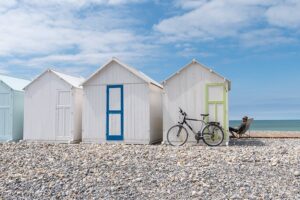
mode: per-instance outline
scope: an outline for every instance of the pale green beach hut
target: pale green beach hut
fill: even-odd
[[[15,141],[19,140],[23,138],[23,120],[24,98],[24,93],[23,89],[29,82],[29,81],[4,75],[0,75],[0,141]]]

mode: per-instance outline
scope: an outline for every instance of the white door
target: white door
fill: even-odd
[[[71,140],[71,92],[69,91],[58,91],[57,94],[56,116],[56,140]]]
[[[0,93],[0,139],[5,140],[11,138],[11,124],[10,107],[10,94],[8,93]]]

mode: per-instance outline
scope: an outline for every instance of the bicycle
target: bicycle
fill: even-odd
[[[222,127],[221,127],[219,122],[207,122],[206,123],[205,118],[209,116],[209,114],[202,114],[200,115],[204,118],[202,120],[198,119],[196,119],[188,118],[186,113],[180,108],[179,107],[179,111],[182,116],[183,116],[182,121],[179,121],[177,125],[172,126],[168,131],[167,135],[167,139],[170,145],[175,146],[181,146],[185,144],[187,142],[188,138],[188,132],[184,125],[185,125],[194,133],[197,144],[202,139],[204,143],[208,145],[209,146],[217,146],[221,144],[223,142],[224,138],[224,133]],[[195,132],[191,126],[187,121],[197,121],[201,122],[201,129],[197,132]]]

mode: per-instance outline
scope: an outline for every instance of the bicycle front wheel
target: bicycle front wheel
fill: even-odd
[[[208,125],[204,128],[202,133],[203,135],[203,139],[204,143],[208,145],[209,146],[217,146],[221,144],[223,142],[224,138],[224,133],[221,127],[218,126],[213,124],[209,124],[211,125]]]
[[[173,146],[181,146],[185,144],[188,138],[188,133],[186,129],[181,125],[176,125],[172,127],[171,127],[168,132],[167,135],[167,139],[169,144]]]

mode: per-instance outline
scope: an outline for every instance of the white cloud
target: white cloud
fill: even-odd
[[[6,11],[8,9],[12,7],[16,4],[16,0],[2,0],[4,1],[0,1],[0,12]]]
[[[215,54],[208,52],[203,52],[198,50],[198,49],[190,47],[190,48],[187,47],[178,52],[178,55],[191,59],[196,57],[199,58],[204,58],[213,56]]]
[[[178,14],[172,17],[164,19],[154,26],[154,29],[161,34],[162,41],[171,42],[190,41],[188,42],[213,40],[225,38],[232,38],[237,41],[241,40],[247,47],[266,44],[275,44],[291,42],[296,40],[284,34],[284,30],[279,28],[300,28],[300,0],[294,0],[221,0],[174,0],[176,6],[183,9],[183,14]],[[275,25],[280,29],[271,29]],[[275,40],[271,42],[272,37]]]
[[[298,0],[288,0],[269,8],[266,13],[266,16],[270,24],[285,28],[299,28],[300,26],[300,1]]]
[[[175,45],[175,46],[178,52],[177,53],[179,56],[191,59],[194,58],[204,58],[214,56],[214,53],[203,51],[200,50],[193,45],[188,43],[179,44],[181,43]]]
[[[18,65],[28,69],[37,68],[44,68],[54,64],[65,65],[67,63],[75,65],[85,65],[98,64],[103,59],[107,59],[112,56],[119,56],[125,59],[137,57],[144,53],[147,54],[154,46],[147,43],[146,38],[137,34],[131,27],[139,23],[135,18],[127,16],[126,9],[123,11],[113,7],[129,3],[142,2],[135,0],[59,0],[41,1],[37,0],[25,1],[20,0],[18,4],[14,4],[14,0],[9,4],[0,3],[0,12],[3,11],[0,16],[0,57],[7,59],[6,65],[14,66]],[[79,9],[92,4],[105,5],[95,11],[93,9],[81,10]]]
[[[194,5],[194,9],[185,13],[185,14],[179,16],[175,16],[168,19],[163,20],[158,24],[154,26],[155,29],[165,35],[169,36],[175,40],[189,40],[193,39],[202,40],[212,38],[219,38],[233,36],[237,35],[240,30],[248,27],[252,25],[257,22],[258,16],[262,15],[263,10],[260,6],[249,3],[245,3],[245,1],[236,1],[226,0],[222,1],[212,0],[213,1],[208,1],[198,5]],[[195,1],[188,1],[181,5],[184,7],[191,5],[188,2],[192,3]]]
[[[119,48],[126,49],[130,46],[132,46],[140,40],[133,31],[125,27],[134,20],[125,18],[120,14],[113,14],[103,11],[104,14],[92,13],[82,18],[78,18],[73,12],[64,10],[56,9],[56,11],[49,9],[41,11],[35,7],[26,8],[26,5],[15,9],[12,9],[0,15],[0,44],[0,55],[21,54],[42,54],[54,52],[72,48],[74,46],[78,47],[80,51],[88,52],[89,51],[105,51],[108,49]],[[66,0],[60,2],[60,3],[68,1]],[[46,1],[38,1],[41,2],[50,2]],[[53,3],[55,1],[49,1]]]
[[[173,0],[173,7],[168,6],[172,10],[167,14],[174,13],[173,17],[163,19],[153,27],[157,32],[150,30],[142,35],[136,31],[140,30],[140,19],[134,15],[125,5],[135,3],[141,3],[149,0],[50,0],[46,1],[36,0],[6,0],[0,2],[0,58],[5,58],[1,65],[6,65],[21,69],[39,69],[55,65],[62,66],[71,71],[70,65],[77,65],[82,71],[84,66],[97,65],[112,56],[117,56],[126,61],[154,57],[158,54],[170,54],[174,52],[157,51],[160,47],[153,45],[158,43],[157,41],[181,43],[183,41],[191,44],[195,41],[203,41],[210,42],[217,39],[232,38],[239,44],[249,47],[288,43],[296,42],[294,38],[290,38],[282,32],[282,28],[300,28],[299,15],[300,3],[295,0],[179,0]],[[212,56],[212,54],[192,45],[176,49],[178,55],[185,57],[193,55],[203,57]],[[9,67],[0,68],[0,72],[4,70],[9,70]],[[163,2],[165,7],[165,1],[155,0],[155,2]]]
[[[41,69],[47,68],[50,66],[63,63],[72,63],[73,66],[82,65],[88,66],[93,65],[100,65],[98,64],[104,61],[107,61],[107,59],[112,57],[115,56],[125,61],[127,60],[131,60],[135,58],[143,58],[143,53],[145,52],[138,53],[134,52],[116,51],[109,51],[111,52],[92,53],[66,54],[54,54],[45,56],[35,57],[31,58],[27,60],[19,59],[13,59],[9,61],[9,64],[14,65],[24,65],[26,64],[32,68],[36,68]]]
[[[16,3],[16,0],[4,0],[9,2],[6,3],[0,3],[0,7],[2,4],[5,5],[12,5],[17,4],[15,3],[31,6],[47,7],[52,6],[56,7],[63,6],[69,8],[78,8],[91,5],[110,5],[115,6],[128,4],[133,3],[141,3],[145,1],[146,0],[49,0],[45,1],[37,0],[29,0],[31,1],[25,0],[20,0]]]
[[[283,44],[289,44],[297,42],[297,40],[293,38],[287,37],[283,34],[280,30],[272,28],[266,28],[268,29],[263,29],[253,30],[243,33],[240,36],[240,40],[244,47],[257,47],[259,46],[264,47],[268,47]]]
[[[107,3],[113,5],[127,4],[130,3],[141,3],[145,1],[146,0],[107,0]]]
[[[0,16],[0,44],[1,42],[0,51],[0,55],[23,54],[42,54],[51,51],[55,50],[58,48],[63,48],[64,46],[72,44],[73,37],[78,34],[71,34],[71,29],[66,28],[60,25],[58,26],[52,26],[56,22],[60,23],[60,19],[51,19],[49,16],[35,12],[26,12],[26,10],[20,9],[15,9],[5,13]]]
[[[176,0],[175,3],[175,5],[184,9],[195,9],[193,8],[201,6],[206,3],[207,3],[208,0]]]

